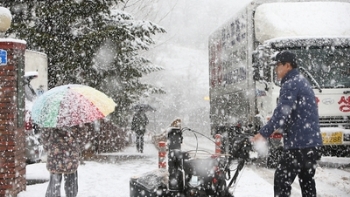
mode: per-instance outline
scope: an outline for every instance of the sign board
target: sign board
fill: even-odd
[[[2,49],[0,49],[0,65],[7,65],[7,51]]]

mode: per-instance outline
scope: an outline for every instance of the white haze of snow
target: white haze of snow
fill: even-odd
[[[264,139],[260,139],[258,140],[253,143],[253,147],[256,152],[257,150],[257,152],[260,156],[264,157],[268,155],[268,144],[266,140]]]
[[[182,119],[183,123],[192,128],[198,130],[208,133],[210,128],[209,121],[209,101],[203,99],[209,96],[209,73],[208,50],[207,45],[209,36],[213,31],[224,23],[238,11],[248,4],[251,0],[232,1],[222,0],[202,0],[200,1],[179,0],[175,1],[160,1],[154,6],[164,9],[159,9],[158,16],[167,16],[161,19],[153,21],[166,29],[167,33],[157,36],[156,46],[147,53],[151,55],[151,60],[155,65],[164,67],[163,71],[152,73],[141,79],[158,87],[162,87],[167,93],[166,95],[153,95],[141,101],[153,105],[157,110],[154,114],[154,118],[150,119],[151,123],[156,122],[156,126],[150,126],[157,129],[155,132],[159,132],[176,118]]]
[[[284,3],[280,3],[264,4],[258,7],[257,7],[255,15],[256,35],[257,39],[262,43],[266,40],[279,37],[294,37],[298,36],[309,37],[314,36],[318,37],[333,36],[350,36],[350,13],[350,4],[347,2],[297,2],[286,2]]]
[[[166,89],[170,95],[164,99],[158,100],[165,105],[171,105],[170,108],[177,112],[174,116],[182,118],[189,113],[172,102],[175,98],[172,85],[177,86],[179,93],[185,94],[181,98],[185,106],[191,107],[203,102],[200,97],[189,96],[188,92],[203,91],[197,95],[206,95],[209,88],[208,73],[207,43],[209,34],[225,22],[246,4],[251,1],[203,0],[199,1],[177,0],[178,5],[170,17],[165,19],[160,23],[168,32],[163,40],[172,40],[169,42],[165,42],[154,49],[163,52],[155,54],[155,64],[165,67],[165,71],[154,73],[151,78],[156,80],[156,85],[171,87],[171,89]],[[129,181],[131,177],[141,175],[157,168],[158,164],[157,152],[152,144],[146,144],[145,151],[146,158],[133,160],[118,161],[109,163],[102,163],[90,161],[78,167],[79,185],[78,197],[129,197]],[[245,167],[239,178],[234,190],[234,196],[239,197],[265,197],[273,196],[273,182],[266,178],[269,172],[273,173],[272,169],[262,169],[257,170],[253,167]],[[350,174],[338,169],[326,169],[318,166],[316,174],[317,189],[321,197],[346,197],[350,192],[349,182]],[[44,163],[27,165],[27,179],[48,179],[49,175]],[[27,186],[26,191],[21,192],[17,197],[33,197],[44,196],[48,183],[45,183]],[[129,147],[124,152],[112,154],[131,156],[138,155],[133,147]],[[165,116],[164,112],[157,108],[155,120],[159,127],[161,117]],[[322,158],[329,161],[339,160],[345,163],[350,163],[350,158]],[[199,143],[207,147],[214,152],[214,146],[204,142]],[[347,193],[337,190],[337,185],[343,185]],[[293,189],[292,197],[300,196],[300,191]],[[257,144],[256,149],[263,151],[265,144]],[[193,80],[197,79],[191,90],[187,90]],[[164,120],[166,126],[174,119]],[[161,128],[157,127],[154,131],[161,132]],[[162,1],[166,4],[176,1]],[[196,46],[200,46],[200,50],[196,51]],[[209,106],[208,102],[204,104],[205,108]],[[60,192],[64,194],[63,185]],[[202,117],[201,121],[206,120],[206,117]],[[293,187],[298,184],[296,179]],[[189,125],[184,120],[183,125]],[[189,43],[185,46],[179,44]],[[168,51],[162,50],[169,47]],[[197,130],[197,127],[190,127]],[[153,117],[149,117],[152,122]],[[205,6],[209,4],[213,6]],[[330,185],[328,181],[332,181]]]

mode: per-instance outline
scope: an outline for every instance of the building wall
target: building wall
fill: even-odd
[[[10,39],[0,39],[0,49],[7,52],[6,59],[0,66],[0,154],[0,197],[15,197],[20,192],[26,189],[26,182],[25,175],[26,171],[25,154],[24,114],[24,87],[23,83],[24,67],[24,56],[26,45],[25,41]]]

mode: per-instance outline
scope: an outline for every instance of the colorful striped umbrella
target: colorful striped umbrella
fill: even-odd
[[[33,122],[37,124],[41,127],[47,127],[51,128],[56,127],[72,126],[91,122],[103,118],[114,111],[116,105],[113,100],[103,93],[91,87],[83,85],[72,84],[70,85],[65,85],[56,87],[46,92],[35,100],[32,109],[32,116]]]

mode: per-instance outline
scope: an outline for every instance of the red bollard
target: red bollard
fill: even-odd
[[[161,141],[157,144],[159,144],[159,162],[158,167],[161,168],[166,168],[167,164],[166,163],[166,159],[165,161],[167,153],[166,150],[166,142],[162,141]]]
[[[222,136],[220,134],[216,134],[215,137],[215,154],[221,154],[221,144],[222,146],[221,141]]]

